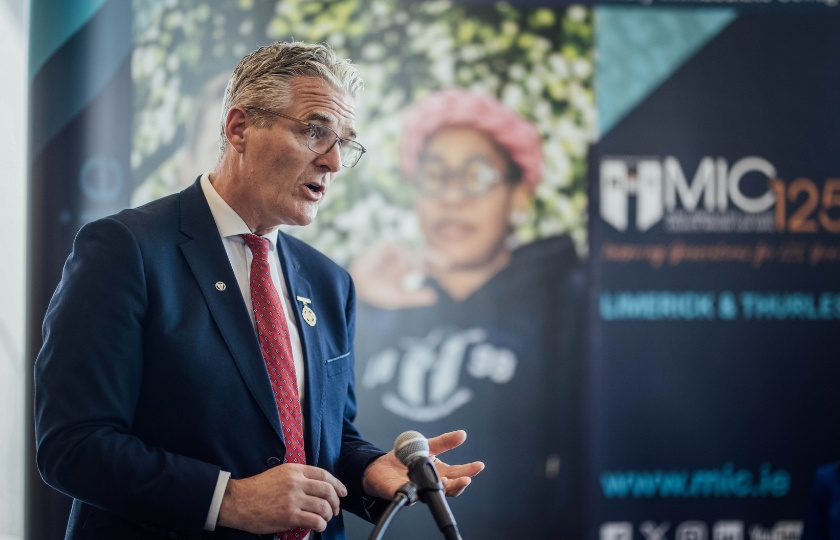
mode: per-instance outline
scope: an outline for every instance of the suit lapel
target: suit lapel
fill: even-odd
[[[257,338],[216,225],[198,181],[197,182],[181,193],[181,232],[189,237],[180,247],[199,285],[209,310],[246,384],[259,406],[278,435],[282,440],[282,432],[275,402]]]
[[[312,465],[316,464],[319,456],[323,401],[325,370],[324,364],[321,360],[324,356],[316,325],[312,326],[305,322],[302,315],[304,304],[297,297],[309,299],[316,303],[318,299],[313,297],[312,285],[301,270],[300,258],[283,233],[279,232],[277,244],[279,257],[300,335],[304,355],[306,386],[304,401],[304,417],[307,424],[305,431],[307,446],[308,463]]]

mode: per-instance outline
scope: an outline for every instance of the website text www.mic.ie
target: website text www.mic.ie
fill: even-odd
[[[788,493],[791,481],[789,472],[782,469],[773,470],[769,463],[762,463],[757,474],[750,469],[742,468],[736,469],[732,463],[727,463],[718,469],[672,470],[639,470],[603,471],[599,477],[603,494],[608,499],[630,498],[675,497],[782,497]]]

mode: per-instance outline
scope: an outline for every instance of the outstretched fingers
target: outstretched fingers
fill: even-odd
[[[463,444],[467,437],[466,431],[461,430],[457,430],[434,437],[428,439],[430,455],[436,456],[442,454]]]
[[[444,485],[444,492],[447,497],[457,497],[471,484],[471,478],[467,477],[462,477],[460,478],[450,479],[442,478]]]
[[[445,495],[449,497],[455,497],[460,495],[471,483],[471,478],[475,476],[485,468],[483,462],[475,462],[468,464],[451,466],[437,460],[435,465],[444,487]]]
[[[471,478],[480,473],[484,468],[484,464],[480,460],[466,464],[450,465],[440,460],[437,456],[462,444],[466,439],[466,431],[458,430],[429,439],[430,454],[440,477],[444,484],[446,495],[452,497],[460,495],[471,482]]]

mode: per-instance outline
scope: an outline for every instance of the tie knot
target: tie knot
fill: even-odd
[[[240,235],[244,240],[251,251],[254,258],[264,260],[268,260],[269,240],[261,236],[249,233]]]

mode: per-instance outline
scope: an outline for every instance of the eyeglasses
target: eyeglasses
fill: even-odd
[[[413,184],[422,195],[430,197],[439,197],[445,194],[448,186],[452,185],[466,197],[477,198],[486,194],[503,179],[503,174],[485,158],[480,156],[471,156],[460,168],[453,170],[448,168],[442,160],[433,158],[422,159],[415,174]],[[458,183],[452,180],[459,179]]]
[[[356,165],[366,150],[361,144],[353,140],[339,137],[337,133],[329,127],[304,121],[281,113],[257,107],[246,107],[246,109],[255,110],[281,117],[300,123],[309,127],[309,132],[307,140],[307,147],[317,154],[326,154],[331,151],[334,145],[338,142],[341,164],[345,167],[350,168]]]

